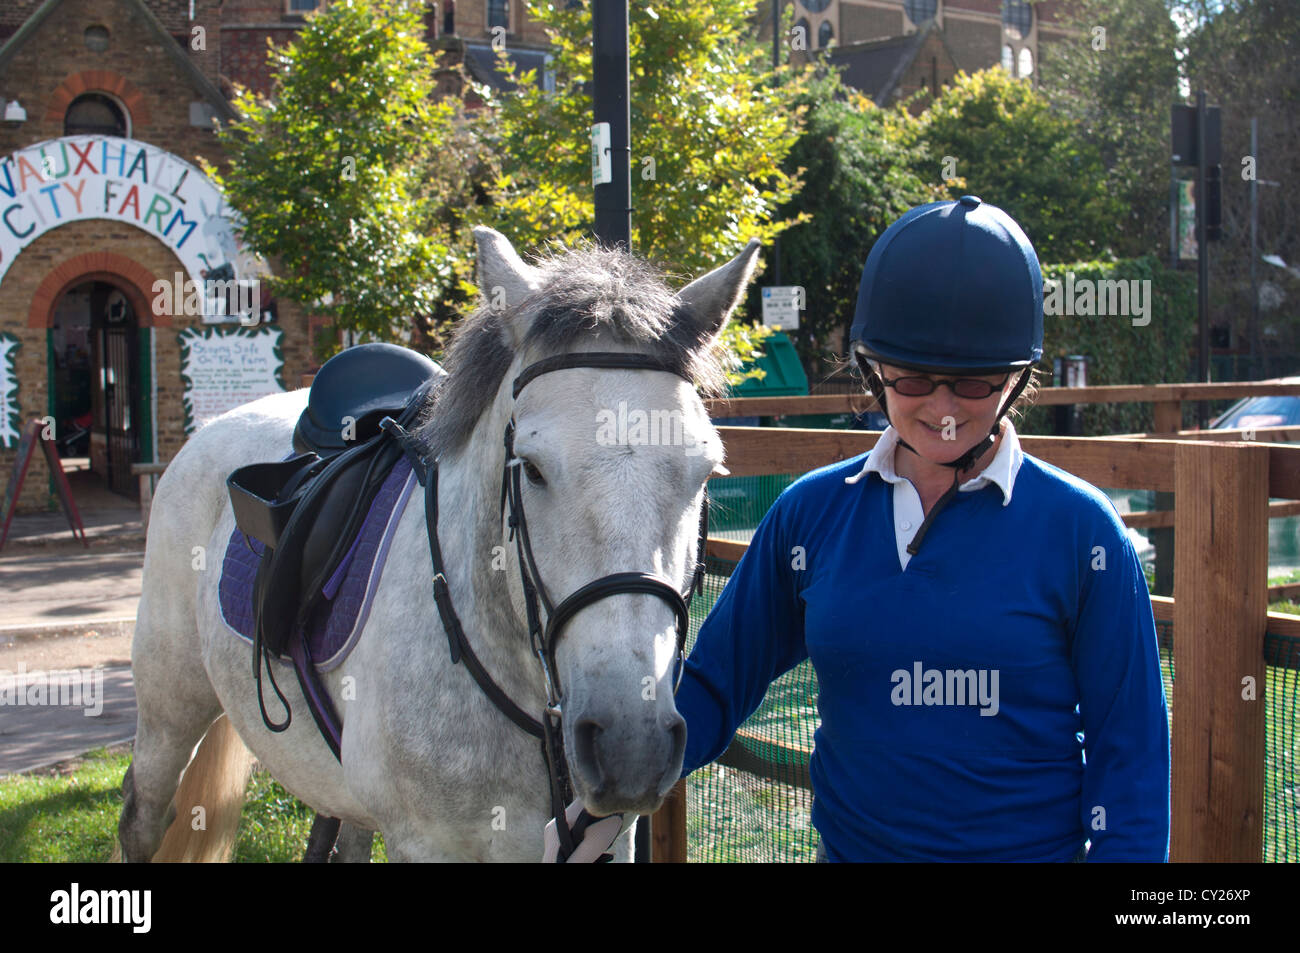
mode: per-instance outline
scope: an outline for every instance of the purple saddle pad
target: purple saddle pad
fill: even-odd
[[[326,600],[315,616],[306,640],[310,655],[318,671],[329,671],[344,662],[364,627],[396,527],[416,481],[409,461],[403,457],[396,463],[380,489],[352,545],[323,591]],[[247,540],[237,528],[231,535],[224,556],[219,587],[219,600],[223,620],[231,631],[252,644],[255,628],[252,597],[253,587],[264,546],[258,540]]]

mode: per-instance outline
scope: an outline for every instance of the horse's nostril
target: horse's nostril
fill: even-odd
[[[673,720],[669,725],[668,729],[672,739],[670,760],[675,761],[679,756],[683,755],[686,743],[686,723],[680,715],[675,715]]]
[[[597,750],[600,736],[603,731],[602,725],[592,719],[584,718],[577,723],[574,730],[575,758],[578,767],[589,779],[593,787],[602,788],[606,782],[605,771]]]

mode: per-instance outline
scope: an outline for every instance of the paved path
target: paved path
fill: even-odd
[[[78,756],[93,748],[122,742],[133,737],[136,725],[136,699],[129,666],[24,671],[22,667],[0,671],[0,749],[0,775],[30,771]]]
[[[0,776],[33,770],[133,737],[136,719],[135,696],[130,669],[131,641],[141,586],[144,541],[137,509],[121,508],[85,514],[90,548],[73,539],[60,513],[17,516],[0,557]]]
[[[31,548],[16,552],[7,546],[0,562],[0,629],[34,625],[58,626],[71,622],[100,621],[134,617],[141,592],[143,552],[139,551],[107,552],[93,550]]]

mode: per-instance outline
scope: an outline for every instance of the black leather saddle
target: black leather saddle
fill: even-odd
[[[308,403],[295,428],[294,448],[302,452],[288,460],[244,466],[232,473],[227,482],[238,529],[265,546],[252,596],[256,627],[254,647],[278,658],[285,657],[291,635],[306,628],[322,597],[322,590],[348,551],[380,487],[403,454],[419,456],[406,433],[434,388],[447,376],[438,364],[416,351],[388,344],[365,344],[345,350],[326,362],[312,382]],[[379,425],[388,416],[399,425],[385,430]]]

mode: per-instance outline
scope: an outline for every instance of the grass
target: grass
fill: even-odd
[[[1285,613],[1295,615],[1300,615],[1300,604],[1293,600],[1283,600],[1270,603],[1269,612]],[[1287,574],[1268,578],[1268,585],[1273,586],[1300,582],[1300,568]]]
[[[29,862],[105,862],[110,859],[122,803],[120,785],[131,757],[129,746],[110,749],[97,749],[77,759],[38,772],[0,779],[0,863]],[[236,863],[286,863],[302,861],[314,814],[263,771],[255,771],[248,788],[235,850]],[[376,836],[373,860],[387,861],[381,836]]]

